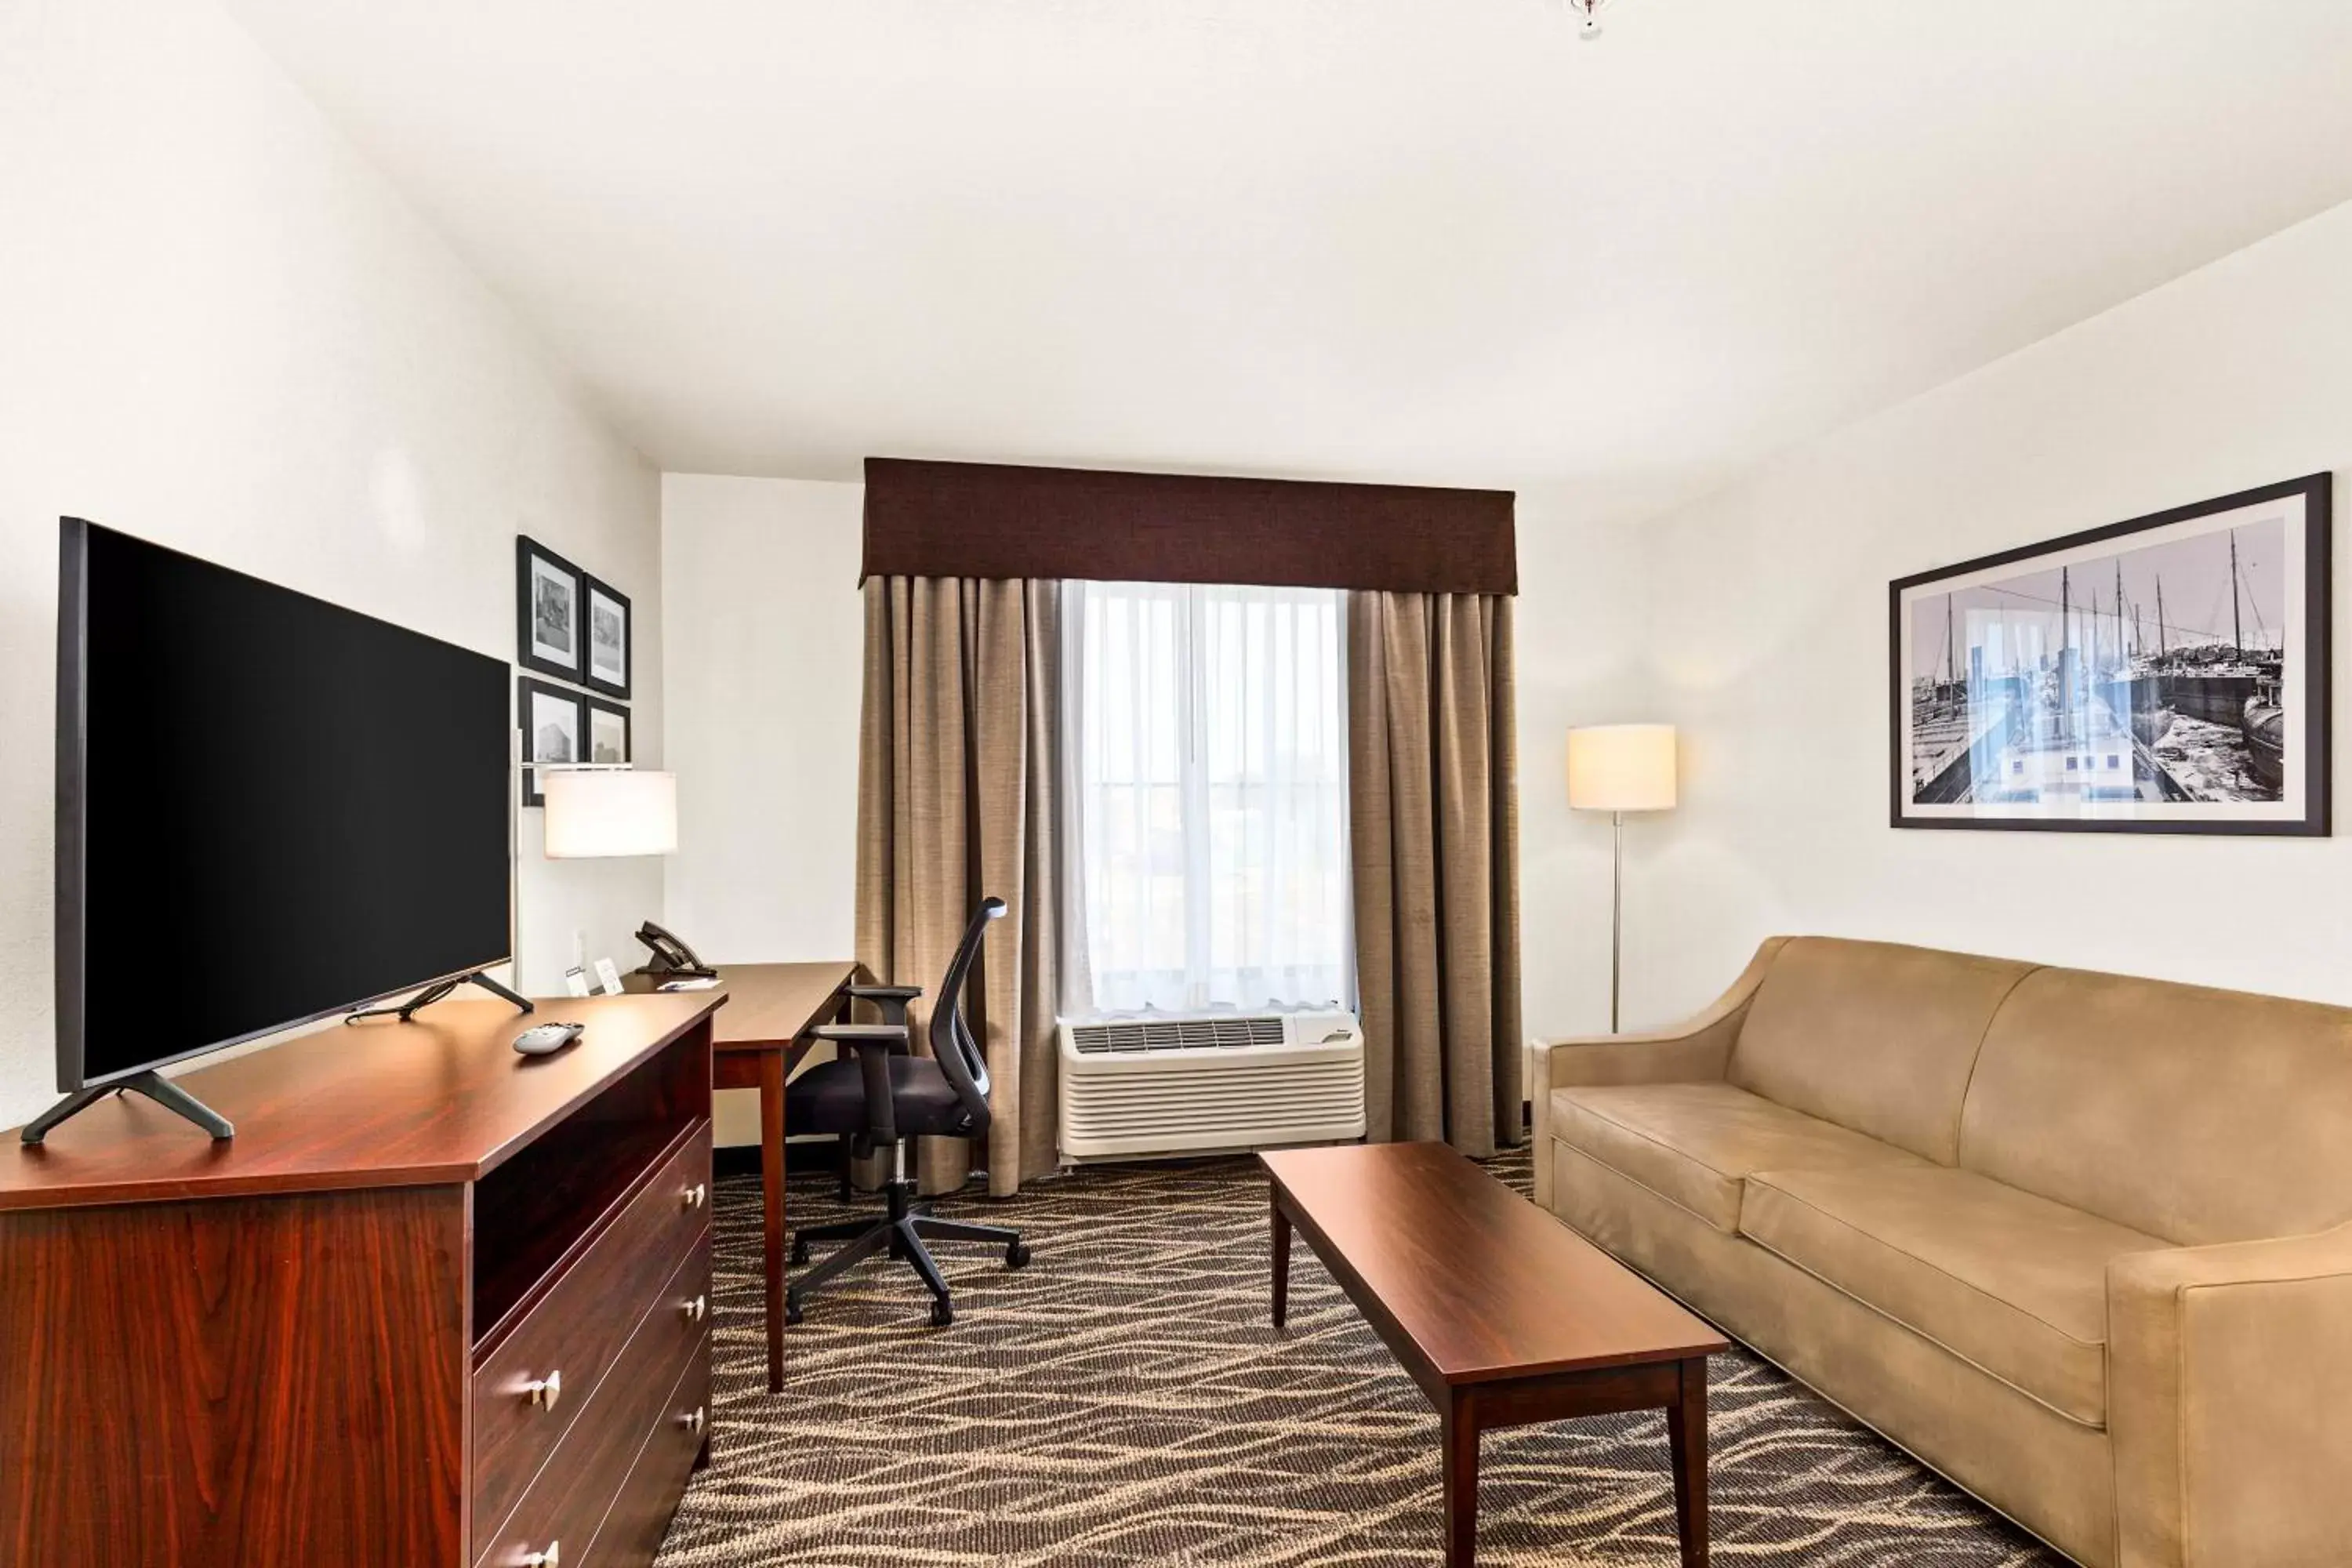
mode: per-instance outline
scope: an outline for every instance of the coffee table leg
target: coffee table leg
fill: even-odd
[[[1274,1325],[1278,1329],[1285,1326],[1286,1320],[1286,1298],[1292,1228],[1290,1221],[1282,1209],[1278,1194],[1270,1197],[1272,1269],[1272,1317]]]
[[[1676,1505],[1681,1559],[1684,1568],[1706,1568],[1708,1558],[1706,1390],[1706,1361],[1696,1357],[1680,1363],[1680,1399],[1666,1411]]]
[[[1447,1568],[1472,1568],[1475,1562],[1480,1428],[1469,1396],[1457,1392],[1441,1415],[1442,1483],[1445,1521]]]

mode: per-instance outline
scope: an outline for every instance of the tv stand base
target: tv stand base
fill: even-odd
[[[536,1009],[531,1002],[481,973],[477,972],[429,986],[398,1005],[353,1012],[345,1017],[344,1024],[351,1025],[373,1017],[394,1016],[403,1023],[410,1022],[415,1012],[447,996],[462,985],[469,984],[478,986],[512,1004],[523,1014],[530,1014]]]
[[[41,1144],[50,1130],[106,1096],[120,1092],[137,1092],[202,1128],[215,1141],[232,1140],[235,1134],[233,1124],[159,1073],[149,1069],[124,1079],[75,1091],[24,1127],[20,1135],[25,1145]]]

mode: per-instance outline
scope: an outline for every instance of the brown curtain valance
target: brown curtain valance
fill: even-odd
[[[863,576],[1143,581],[1304,586],[1440,594],[1517,594],[1514,495],[1507,491],[1153,474],[869,458],[866,461]]]

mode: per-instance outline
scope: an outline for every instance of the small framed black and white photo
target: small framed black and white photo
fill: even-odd
[[[586,671],[584,574],[568,561],[526,536],[517,536],[518,662],[527,668],[562,679],[583,683]]]
[[[596,765],[626,765],[633,763],[629,709],[592,695],[584,699],[587,718],[586,753],[583,760]]]
[[[632,611],[629,598],[592,575],[583,578],[586,620],[586,672],[583,683],[607,695],[625,700],[630,696],[632,653]]]
[[[572,764],[586,761],[587,720],[584,696],[528,677],[519,677],[517,689],[517,712],[521,742],[522,804],[528,807],[544,805],[534,764],[552,763]]]

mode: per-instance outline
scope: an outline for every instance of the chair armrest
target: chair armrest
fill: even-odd
[[[910,1031],[904,1023],[840,1024],[821,1026],[809,1031],[809,1037],[857,1049],[863,1052],[879,1049],[885,1054],[907,1054],[910,1049]]]
[[[2313,1236],[2151,1251],[2117,1258],[2109,1263],[2109,1431],[2115,1452],[2120,1568],[2185,1568],[2188,1564],[2335,1563],[2352,1534],[2352,1224]]]
[[[1703,1011],[1676,1026],[1648,1033],[1530,1041],[1533,1061],[1529,1089],[1532,1115],[1534,1194],[1537,1203],[1549,1207],[1551,1198],[1550,1099],[1553,1089],[1566,1087],[1720,1080],[1726,1075],[1731,1051],[1748,1010],[1772,962],[1788,938],[1768,938],[1731,987]]]
[[[878,1143],[896,1140],[895,1103],[891,1091],[889,1056],[909,1053],[909,1031],[904,1024],[825,1025],[811,1031],[812,1037],[856,1050],[858,1056],[867,1117],[867,1136]]]
[[[853,984],[845,988],[845,994],[853,1001],[867,1001],[877,1004],[887,1024],[904,1025],[908,1017],[907,1004],[924,995],[924,988],[917,986],[874,984]]]

